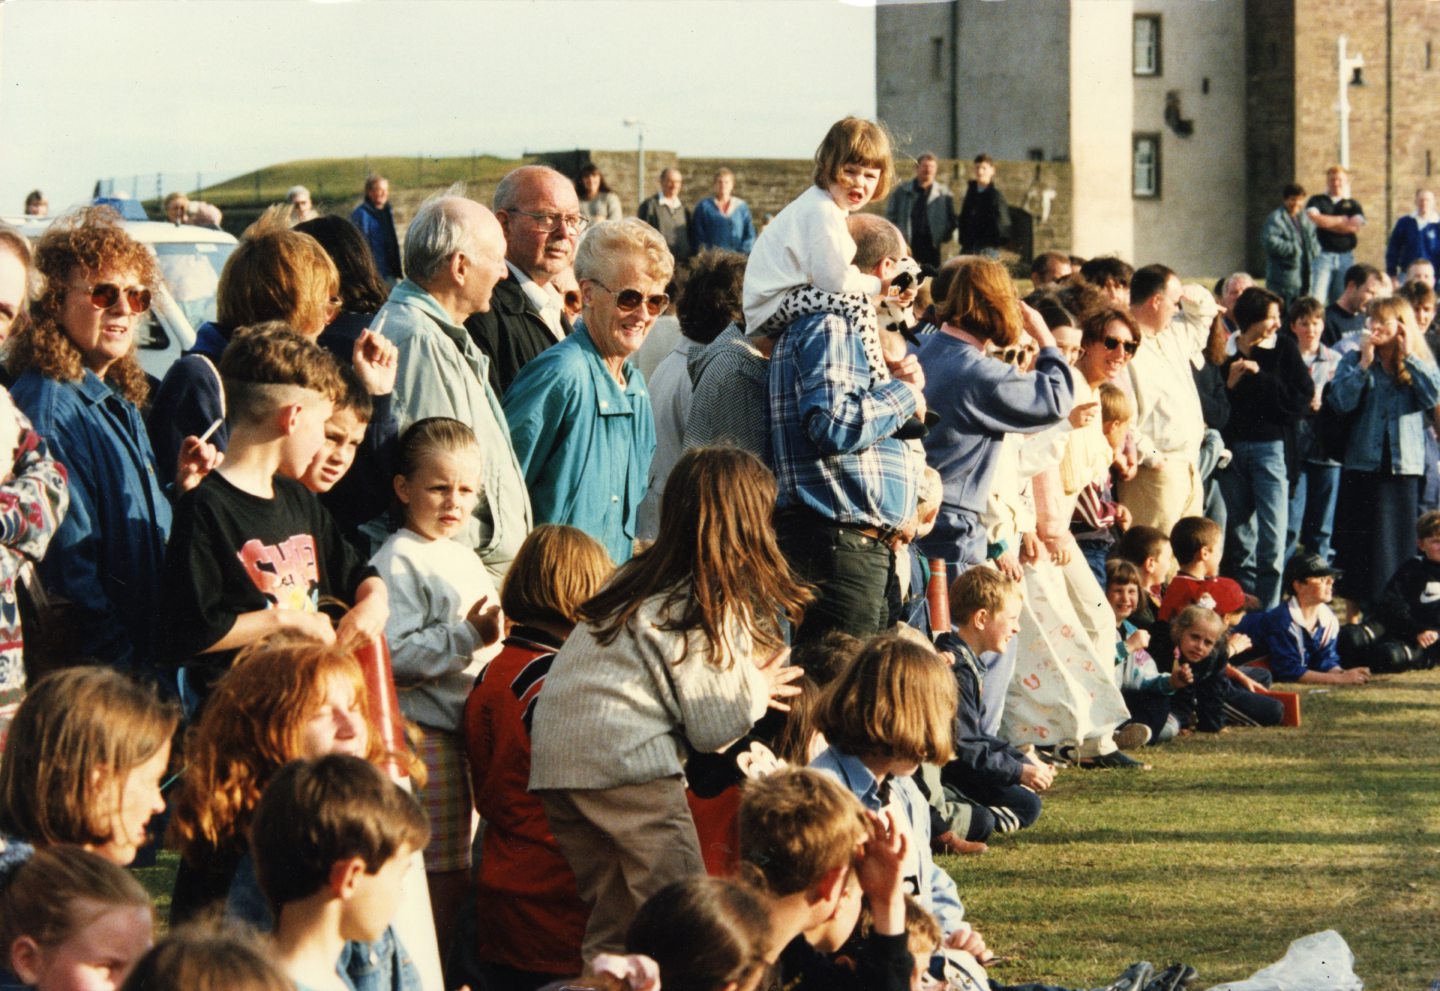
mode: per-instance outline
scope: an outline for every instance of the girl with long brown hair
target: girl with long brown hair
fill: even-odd
[[[682,772],[685,749],[717,752],[747,732],[768,706],[784,710],[802,670],[785,665],[782,617],[795,624],[813,595],[792,575],[776,545],[771,519],[776,493],[773,477],[755,456],[735,449],[701,448],[684,454],[665,486],[657,543],[632,559],[580,612],[581,621],[555,658],[534,713],[530,786],[539,796],[558,845],[575,871],[580,894],[592,911],[583,946],[584,957],[622,950],[625,928],[643,900],[669,882],[704,872],[697,834],[686,803]]]

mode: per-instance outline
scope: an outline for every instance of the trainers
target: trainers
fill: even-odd
[[[1151,764],[1133,759],[1121,751],[1117,750],[1111,753],[1080,759],[1078,766],[1083,769],[1114,769],[1147,770],[1151,769]]]
[[[1102,991],[1143,991],[1152,980],[1155,974],[1154,967],[1149,961],[1141,961],[1131,965],[1115,980]]]
[[[1113,738],[1117,748],[1123,751],[1130,751],[1137,750],[1149,743],[1152,735],[1149,727],[1142,723],[1132,721],[1121,726],[1115,733]]]

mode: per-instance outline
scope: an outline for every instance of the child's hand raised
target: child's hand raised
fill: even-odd
[[[1173,668],[1170,678],[1170,683],[1173,689],[1178,690],[1193,684],[1195,679],[1189,663],[1181,661]]]
[[[501,607],[497,604],[491,606],[489,596],[483,596],[473,604],[466,617],[479,636],[483,645],[491,645],[499,640],[503,632]]]
[[[905,833],[897,828],[890,812],[876,813],[868,810],[864,813],[867,832],[855,865],[856,876],[862,891],[873,905],[888,904],[892,899],[900,901],[903,927],[903,865],[908,849],[908,839]]]
[[[777,651],[764,661],[757,665],[758,670],[769,680],[769,708],[788,713],[790,706],[783,699],[799,695],[802,691],[802,687],[791,683],[804,676],[804,671],[801,667],[787,664],[791,650],[787,647]]]
[[[373,396],[390,394],[393,390],[398,368],[398,348],[383,336],[366,329],[357,340],[352,355],[353,368],[368,394]]]

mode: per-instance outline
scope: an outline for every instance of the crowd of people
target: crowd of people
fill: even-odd
[[[1412,265],[1400,289],[1366,264],[1338,269],[1336,300],[1282,296],[1238,272],[1210,291],[1162,265],[1042,253],[1025,296],[997,257],[1009,220],[986,155],[958,212],[927,154],[901,186],[884,126],[846,117],[816,149],[813,182],[757,235],[727,169],[692,213],[675,169],[628,220],[600,172],[525,165],[503,178],[488,209],[455,188],[426,200],[399,239],[384,177],[372,176],[351,218],[317,215],[303,186],[248,228],[221,274],[215,318],[158,383],[137,364],[135,331],[161,288],[156,261],[103,206],[57,219],[34,245],[0,228],[0,333],[6,357],[0,435],[12,455],[0,502],[0,592],[8,631],[0,650],[0,983],[18,987],[188,988],[415,989],[423,986],[399,910],[407,867],[421,862],[446,987],[514,991],[559,987],[748,991],[763,986],[885,991],[986,986],[991,951],[937,855],[976,854],[1036,823],[1057,773],[1146,771],[1145,749],[1184,735],[1281,724],[1296,704],[1277,683],[1362,684],[1374,673],[1432,666],[1440,645],[1440,535],[1433,271]],[[178,855],[168,938],[155,948],[151,901],[126,872],[160,822]],[[682,339],[647,382],[635,356],[673,301]],[[1140,964],[1113,986],[1174,991],[1195,973]],[[964,253],[941,264],[939,249],[958,227]]]

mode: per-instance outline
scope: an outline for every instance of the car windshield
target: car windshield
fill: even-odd
[[[204,322],[214,319],[216,314],[216,296],[220,274],[226,260],[237,246],[232,243],[188,242],[159,242],[151,245],[157,255],[168,290],[194,329]]]

